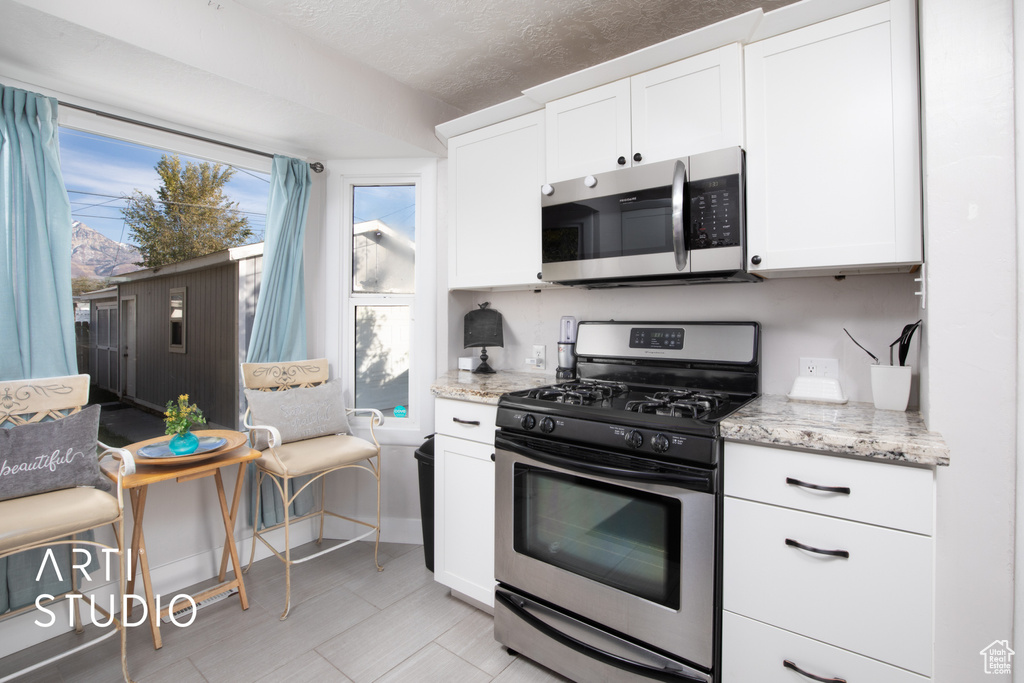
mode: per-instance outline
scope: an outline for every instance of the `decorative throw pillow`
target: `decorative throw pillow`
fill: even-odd
[[[341,382],[329,381],[319,386],[307,388],[294,388],[281,391],[266,392],[245,388],[245,394],[252,413],[251,424],[274,426],[280,431],[283,443],[348,432],[349,426],[342,395]],[[256,431],[254,448],[264,451],[267,447],[267,431]]]
[[[113,488],[112,482],[101,472],[97,456],[97,442],[100,408],[97,404],[55,421],[19,425],[8,429],[0,429],[0,500],[15,498],[67,488],[90,486],[110,492]]]

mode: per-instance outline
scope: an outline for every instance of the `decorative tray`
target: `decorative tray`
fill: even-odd
[[[228,438],[220,436],[199,436],[199,447],[193,453],[182,455],[175,454],[169,450],[169,438],[153,442],[139,447],[135,453],[137,460],[140,464],[153,465],[173,465],[206,459],[214,455],[219,451],[231,450],[244,443],[247,439],[246,435],[241,433],[231,433]]]

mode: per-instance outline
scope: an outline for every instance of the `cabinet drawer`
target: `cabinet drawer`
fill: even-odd
[[[496,406],[492,405],[447,399],[436,399],[435,406],[435,431],[440,433],[485,443],[493,444],[496,418]]]
[[[723,615],[722,683],[794,683],[814,681],[783,665],[787,661],[808,673],[825,680],[835,678],[854,683],[927,683],[928,678],[755,621],[726,611]]]
[[[725,448],[725,495],[929,535],[933,534],[934,488],[934,474],[932,470],[864,460],[801,452],[742,443],[726,443]],[[823,490],[812,486],[850,489],[849,493]]]
[[[929,537],[726,497],[724,517],[724,571],[723,604],[727,610],[924,674],[930,674],[931,652],[933,577],[932,572],[933,540]],[[818,550],[847,551],[848,557],[832,556],[794,546],[793,542]]]

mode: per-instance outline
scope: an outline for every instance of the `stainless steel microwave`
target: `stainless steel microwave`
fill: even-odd
[[[758,281],[757,277],[746,272],[744,152],[737,147],[644,165],[543,186],[542,191],[542,280],[556,283],[592,287],[647,284],[698,283],[721,281]]]

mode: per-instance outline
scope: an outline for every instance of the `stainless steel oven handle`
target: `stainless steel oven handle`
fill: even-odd
[[[530,613],[507,594],[499,590],[495,592],[495,599],[499,601],[517,617],[547,637],[575,651],[618,669],[654,680],[669,683],[691,682],[696,683],[706,683],[704,679],[697,678],[678,671],[673,671],[666,668],[657,668],[625,659],[582,642],[556,629]]]
[[[707,492],[713,491],[713,477],[711,473],[695,475],[689,475],[673,472],[649,472],[624,469],[592,462],[573,459],[538,450],[499,436],[495,436],[496,448],[518,453],[540,462],[584,474],[590,474],[646,484],[654,484],[675,485],[684,488]]]
[[[674,167],[672,190],[672,215],[673,249],[677,271],[685,271],[688,253],[685,241],[686,231],[688,227],[686,199],[687,170],[683,160],[677,160]]]

